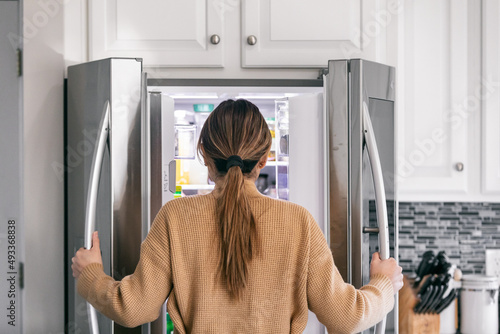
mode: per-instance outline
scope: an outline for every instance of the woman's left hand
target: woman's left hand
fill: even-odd
[[[72,266],[71,266],[73,273],[73,277],[78,278],[83,270],[86,266],[92,263],[100,263],[102,266],[102,260],[100,248],[100,242],[98,236],[98,231],[94,231],[92,237],[92,246],[90,250],[84,248],[80,248],[72,259]]]

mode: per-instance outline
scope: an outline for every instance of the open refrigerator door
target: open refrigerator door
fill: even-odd
[[[291,97],[284,101],[278,101],[276,110],[277,114],[288,115],[288,119],[283,127],[284,131],[280,133],[280,145],[283,149],[281,153],[285,159],[287,176],[284,175],[285,168],[277,171],[278,179],[286,179],[287,192],[285,192],[287,199],[306,208],[312,215],[325,235],[325,239],[329,242],[328,213],[328,203],[329,199],[328,188],[328,169],[326,152],[328,148],[324,106],[324,92],[307,94]],[[326,328],[320,323],[315,314],[309,311],[308,322],[304,333],[326,333]],[[278,181],[278,194],[280,194],[279,185]]]
[[[174,158],[175,153],[173,144],[175,136],[174,119],[174,101],[166,95],[156,91],[148,89],[146,105],[147,103],[146,111],[143,116],[145,119],[144,123],[145,160],[146,165],[144,169],[147,171],[146,181],[148,190],[145,192],[146,196],[146,206],[147,232],[143,234],[146,235],[158,212],[165,203],[173,199],[176,189],[175,181],[176,175],[176,164]],[[167,312],[165,303],[161,309],[159,318],[150,324],[150,330],[143,330],[143,333],[160,334],[170,333],[169,326],[173,329],[173,325]]]

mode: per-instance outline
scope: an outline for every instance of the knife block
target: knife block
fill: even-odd
[[[440,318],[439,314],[416,314],[413,309],[419,301],[416,295],[417,291],[412,288],[413,284],[413,280],[408,279],[406,275],[404,277],[404,286],[399,292],[399,334],[439,334],[440,328]]]

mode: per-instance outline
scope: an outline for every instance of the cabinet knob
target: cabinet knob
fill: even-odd
[[[462,172],[464,169],[464,164],[460,162],[458,163],[456,163],[455,167],[457,171]]]
[[[252,35],[250,35],[249,37],[248,35],[247,42],[250,45],[255,45],[257,43],[257,39],[256,36]]]
[[[210,39],[211,44],[215,45],[219,44],[220,40],[220,39],[219,35],[215,34],[211,36]]]

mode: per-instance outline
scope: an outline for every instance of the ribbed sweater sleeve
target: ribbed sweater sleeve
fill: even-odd
[[[169,236],[163,208],[155,219],[150,231],[141,246],[140,259],[134,273],[124,278],[120,281],[116,281],[111,277],[105,274],[101,264],[94,263],[85,267],[77,281],[77,289],[79,294],[88,301],[100,312],[125,327],[135,327],[141,324],[157,319],[160,313],[160,309],[172,289]]]
[[[307,290],[308,307],[327,328],[329,333],[356,333],[373,326],[381,320],[394,306],[394,294],[391,281],[387,276],[379,275],[372,277],[369,283],[360,289],[355,289],[352,285],[345,283],[333,261],[333,257],[322,232],[312,217],[309,222],[310,238]]]

